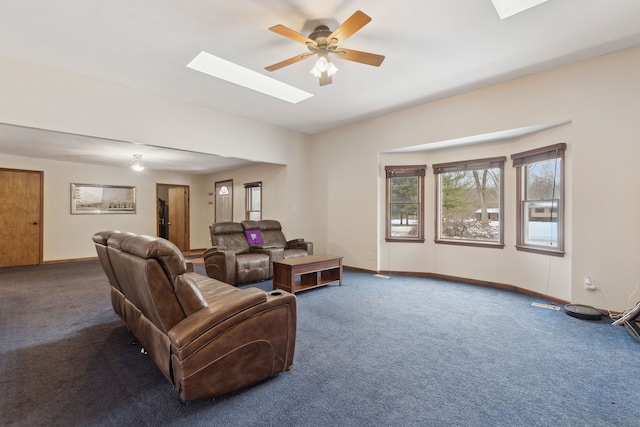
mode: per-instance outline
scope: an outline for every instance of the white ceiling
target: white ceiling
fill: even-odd
[[[68,0],[55,2],[48,0],[3,0],[0,9],[0,55],[25,60],[216,110],[312,134],[455,94],[640,44],[640,0],[550,0],[502,21],[490,0],[397,0],[393,2],[354,0],[247,0],[225,1],[199,0]],[[269,74],[264,67],[304,52],[305,46],[267,30],[279,23],[308,36],[315,24],[325,23],[333,30],[359,8],[373,20],[344,43],[344,47],[383,55],[387,58],[379,68],[336,59],[339,70],[331,85],[320,87],[317,80],[308,72],[313,64],[311,58]],[[202,50],[311,93],[312,97],[295,105],[214,78],[185,67]],[[28,143],[16,144],[5,135],[15,138],[18,131],[24,132],[22,141],[28,140],[33,129],[5,126],[0,127],[0,151],[30,148]],[[36,131],[31,141],[39,144]]]
[[[208,154],[133,143],[129,142],[47,130],[31,128],[0,123],[0,152],[5,154],[87,164],[122,167],[126,167],[128,162],[133,159],[134,154],[141,155],[146,168],[150,170],[169,171],[191,174],[205,174],[245,167],[256,163],[242,159],[217,156]]]

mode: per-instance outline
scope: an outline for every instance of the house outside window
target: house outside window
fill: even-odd
[[[564,256],[564,155],[566,148],[566,144],[563,143],[511,155],[513,166],[517,168],[517,224],[516,247],[519,250],[559,256]]]
[[[257,221],[262,219],[261,199],[262,199],[261,195],[262,183],[260,182],[253,182],[244,184],[245,192],[245,220],[255,220]]]
[[[386,166],[386,242],[424,242],[424,181],[426,165],[413,165],[411,166]]]
[[[497,248],[504,248],[503,235],[503,183],[505,157],[496,157],[438,164],[433,164],[433,169],[436,176],[436,243],[482,246]]]

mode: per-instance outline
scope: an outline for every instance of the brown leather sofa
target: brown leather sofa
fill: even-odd
[[[304,241],[304,239],[300,238],[287,241],[282,231],[282,227],[279,221],[275,220],[264,220],[254,221],[247,220],[240,222],[245,230],[260,230],[263,243],[252,245],[253,250],[260,248],[270,249],[271,260],[285,259],[304,256],[313,255],[313,243]]]
[[[268,253],[261,251],[252,251],[245,234],[244,229],[240,223],[232,222],[222,222],[209,225],[212,245],[204,254],[204,259],[206,272],[209,277],[234,285],[270,279],[270,261]]]
[[[313,255],[313,243],[300,238],[287,241],[282,231],[282,227],[279,221],[275,220],[262,220],[256,221],[246,220],[241,222],[246,235],[251,235],[250,232],[254,230],[260,230],[259,236],[263,243],[255,243],[250,246],[253,252],[260,252],[268,254],[270,259],[269,279],[273,277],[273,266],[272,261],[276,260],[300,257]]]
[[[270,279],[273,275],[272,261],[281,259],[313,255],[313,243],[300,238],[288,241],[285,239],[280,222],[275,220],[262,220],[258,221],[228,222],[214,223],[209,226],[213,247],[204,252],[205,268],[208,276],[234,285]],[[248,236],[259,237],[259,243],[249,241]],[[261,233],[251,233],[257,229]]]
[[[278,373],[292,368],[296,334],[296,296],[284,291],[265,292],[256,288],[240,289],[225,283],[188,271],[182,253],[170,242],[160,238],[116,231],[105,231],[95,234],[93,238],[99,258],[111,286],[111,298],[114,311],[120,316],[179,395],[181,400],[186,401],[225,394],[267,379]]]

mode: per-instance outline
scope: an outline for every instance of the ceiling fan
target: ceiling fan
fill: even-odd
[[[380,66],[385,57],[380,55],[343,48],[338,46],[372,20],[369,16],[358,10],[344,22],[333,32],[325,25],[317,26],[313,32],[307,37],[283,25],[272,26],[269,30],[298,42],[306,45],[310,52],[299,55],[264,68],[269,71],[274,71],[317,54],[318,58],[311,73],[318,77],[321,86],[332,83],[332,76],[338,69],[330,60],[329,53],[342,59],[374,66]]]

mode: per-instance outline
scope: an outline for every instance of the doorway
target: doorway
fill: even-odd
[[[189,250],[190,233],[189,212],[189,186],[166,184],[156,184],[157,202],[157,225],[158,223],[157,235],[170,241],[176,245],[183,253]]]
[[[0,219],[0,267],[42,264],[42,259],[43,177],[43,171],[35,171],[4,169],[0,169]]]
[[[216,193],[215,202],[215,213],[214,222],[229,222],[233,221],[233,180],[227,180],[223,181],[215,182],[215,189]]]

